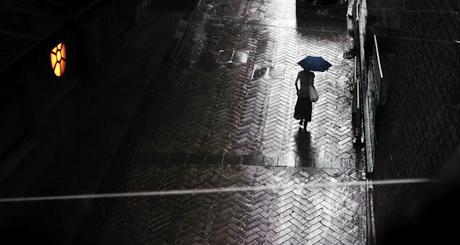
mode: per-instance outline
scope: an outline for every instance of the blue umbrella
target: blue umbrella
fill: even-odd
[[[329,62],[325,60],[322,57],[308,56],[302,60],[298,62],[299,65],[306,70],[313,71],[318,71],[323,72],[327,70],[332,66]]]

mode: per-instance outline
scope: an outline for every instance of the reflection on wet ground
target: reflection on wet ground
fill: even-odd
[[[139,142],[139,154],[148,159],[152,153],[181,154],[206,154],[211,156],[238,155],[255,155],[260,158],[269,159],[262,165],[297,166],[295,134],[297,130],[297,123],[292,116],[296,96],[293,83],[300,68],[295,63],[307,55],[323,56],[334,65],[328,72],[316,74],[316,84],[321,99],[313,106],[313,120],[308,127],[311,137],[311,166],[326,167],[341,167],[354,168],[358,160],[351,141],[351,61],[343,59],[343,54],[350,44],[350,39],[341,28],[345,26],[345,19],[335,18],[334,23],[322,22],[321,17],[313,22],[298,15],[294,2],[290,1],[237,1],[230,3],[226,1],[207,1],[204,15],[192,31],[191,40],[185,43],[185,47],[172,78],[171,92],[161,99],[161,107],[150,118],[152,127],[147,128],[142,134],[144,142]],[[304,23],[308,24],[310,29],[296,28]],[[323,31],[329,27],[336,31]]]
[[[299,159],[296,163],[297,168],[298,167],[315,167],[313,166],[312,165],[312,156],[311,137],[310,132],[304,130],[300,128],[299,129],[295,137],[296,147],[296,153]]]
[[[351,84],[352,62],[342,58],[351,41],[343,29],[345,18],[321,22],[321,16],[310,22],[308,17],[299,17],[294,0],[205,0],[203,16],[195,24],[183,48],[167,86],[155,96],[156,106],[140,115],[143,125],[132,130],[130,148],[134,152],[127,164],[123,162],[114,180],[122,191],[204,188],[282,184],[288,187],[297,183],[315,183],[359,180],[361,171],[358,165],[360,153],[353,148],[351,125]],[[245,193],[222,193],[194,196],[118,200],[108,207],[104,204],[88,220],[89,225],[80,233],[92,244],[104,244],[122,241],[138,244],[314,244],[318,243],[365,244],[366,212],[364,188],[359,187],[334,189],[253,191]],[[314,105],[313,118],[306,132],[302,131],[293,116],[296,93],[294,84],[299,68],[296,63],[307,55],[322,56],[334,66],[326,73],[316,73],[315,85],[321,97]]]

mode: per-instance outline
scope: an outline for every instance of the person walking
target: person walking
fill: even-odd
[[[295,107],[294,119],[300,120],[299,124],[304,127],[305,132],[307,128],[308,122],[311,122],[312,114],[312,99],[310,96],[310,86],[314,87],[314,80],[315,76],[313,72],[304,69],[298,73],[295,83],[297,94],[297,101]],[[299,86],[299,80],[300,82],[300,89]]]

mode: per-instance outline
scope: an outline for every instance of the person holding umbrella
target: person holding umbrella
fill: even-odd
[[[304,127],[304,130],[306,130],[308,122],[312,121],[311,120],[312,112],[312,100],[310,97],[310,86],[314,86],[314,77],[315,77],[314,73],[308,70],[303,70],[298,73],[295,83],[297,94],[297,101],[295,107],[294,119],[300,120],[299,124]],[[299,80],[300,82],[300,89],[299,86]]]
[[[304,69],[298,73],[295,83],[298,98],[295,106],[294,119],[300,120],[299,124],[304,127],[305,132],[307,128],[308,122],[311,122],[312,114],[312,102],[316,102],[318,99],[318,95],[316,90],[314,86],[314,82],[315,74],[311,71],[326,71],[332,65],[321,57],[309,56],[297,63]],[[299,86],[299,80],[300,82],[300,89]]]

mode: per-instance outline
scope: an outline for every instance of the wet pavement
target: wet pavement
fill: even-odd
[[[153,90],[149,96],[153,106],[137,116],[142,126],[132,130],[131,141],[127,144],[134,153],[117,180],[120,191],[159,190],[280,184],[291,186],[300,183],[338,182],[359,180],[362,176],[361,153],[353,148],[351,121],[351,90],[352,61],[342,58],[351,42],[345,31],[346,20],[319,15],[317,20],[329,19],[310,23],[296,14],[295,0],[209,0],[204,3],[202,17],[195,23],[190,36],[184,43],[173,73],[162,82],[165,86]],[[278,190],[237,193],[195,195],[175,197],[122,199],[102,208],[88,221],[97,227],[86,234],[83,227],[80,241],[85,244],[352,244],[366,244],[366,193],[363,187],[342,187],[305,190]],[[333,65],[327,73],[316,73],[315,84],[321,98],[313,106],[313,117],[307,132],[299,130],[298,121],[293,118],[296,95],[294,84],[299,68],[296,63],[307,55],[322,56]]]
[[[255,155],[267,158],[264,162],[250,162],[247,164],[286,166],[342,167],[354,168],[357,158],[352,146],[351,135],[351,81],[352,63],[342,58],[349,41],[343,32],[336,33],[307,30],[296,28],[295,2],[283,1],[237,1],[233,3],[222,1],[208,4],[203,20],[196,24],[191,40],[187,42],[171,80],[175,88],[159,103],[161,107],[151,113],[152,126],[143,135],[144,142],[140,144],[140,154],[165,153],[199,153],[217,155]],[[319,101],[313,105],[313,119],[306,134],[299,134],[297,121],[293,117],[296,98],[294,83],[299,67],[295,63],[307,55],[317,55],[325,57],[334,66],[326,73],[316,73],[316,86],[320,95]],[[310,149],[300,154],[298,147],[299,140]]]
[[[303,190],[295,189],[254,191],[235,193],[217,193],[202,195],[149,198],[122,199],[115,205],[104,212],[94,244],[365,244],[363,195],[364,187],[339,187],[331,188]],[[182,166],[159,168],[139,166],[129,169],[130,177],[124,180],[124,190],[154,190],[204,188],[212,188],[230,186],[282,185],[291,186],[295,184],[352,181],[358,178],[356,173],[336,169],[332,170],[252,166]]]

